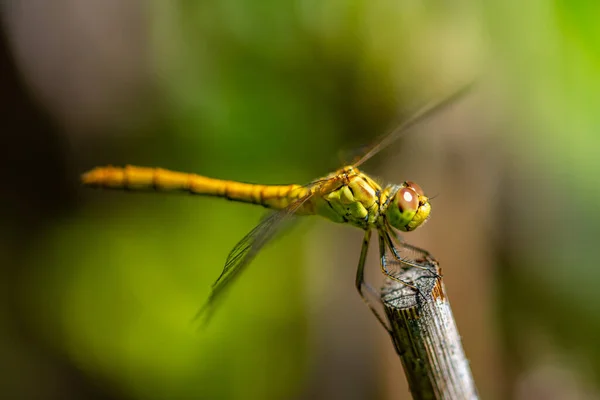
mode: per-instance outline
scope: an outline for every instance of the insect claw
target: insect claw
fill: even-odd
[[[428,271],[431,273],[431,277],[435,278],[436,279],[441,279],[442,277],[443,276],[439,274],[435,271],[431,270]]]
[[[423,299],[425,301],[429,300],[428,299],[418,286],[415,285],[415,288],[419,296],[420,295]]]

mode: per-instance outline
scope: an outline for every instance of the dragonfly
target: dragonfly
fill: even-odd
[[[131,166],[119,167],[110,166],[97,167],[81,175],[82,184],[89,187],[124,190],[177,191],[197,195],[213,196],[262,206],[272,211],[260,223],[238,242],[228,255],[223,270],[213,285],[209,297],[197,313],[197,318],[203,315],[208,319],[225,291],[256,256],[283,228],[294,216],[318,215],[336,223],[351,225],[365,231],[356,272],[355,285],[360,296],[383,326],[388,329],[376,307],[367,297],[365,291],[376,292],[365,280],[364,274],[367,255],[373,231],[377,232],[379,244],[381,273],[386,277],[419,291],[415,284],[401,279],[389,266],[385,259],[388,250],[401,268],[416,268],[427,269],[438,278],[436,273],[413,258],[406,257],[404,253],[418,254],[423,259],[431,260],[429,252],[409,244],[402,239],[397,232],[411,232],[423,225],[431,214],[430,200],[418,184],[411,181],[383,186],[359,170],[359,166],[404,135],[411,127],[451,104],[468,92],[472,85],[467,85],[443,98],[425,105],[396,128],[378,139],[373,146],[354,162],[308,184],[268,185],[217,179],[191,173],[173,171],[160,168]]]

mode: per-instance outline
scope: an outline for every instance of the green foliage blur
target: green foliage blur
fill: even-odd
[[[333,397],[318,382],[344,382],[343,366],[351,369],[369,384],[352,398],[409,398],[389,388],[400,376],[377,354],[376,335],[364,347],[369,355],[352,353],[327,363],[334,352],[316,353],[323,329],[310,310],[312,287],[323,283],[307,272],[307,263],[346,257],[353,261],[333,283],[353,288],[353,270],[359,254],[360,233],[341,238],[323,235],[319,223],[304,221],[265,249],[235,283],[205,329],[194,319],[233,246],[259,222],[265,211],[254,206],[201,197],[80,189],[77,176],[93,166],[130,164],[186,171],[218,178],[261,183],[307,183],[343,165],[414,108],[476,78],[483,93],[464,121],[444,123],[429,131],[415,133],[407,147],[387,149],[369,163],[367,171],[390,180],[415,179],[438,192],[425,238],[416,236],[442,261],[450,298],[482,398],[577,398],[600,394],[600,306],[598,265],[600,146],[600,30],[596,22],[600,7],[587,1],[529,2],[354,1],[160,1],[125,4],[111,11],[63,4],[54,14],[45,9],[7,12],[4,33],[12,79],[2,91],[15,111],[7,114],[6,137],[20,148],[4,153],[0,250],[0,365],[3,369],[0,394],[18,398],[203,399],[292,399]],[[326,345],[364,334],[368,325],[352,330],[341,324]],[[27,11],[39,16],[35,23],[25,24]],[[326,276],[329,264],[314,267]],[[385,337],[385,351],[394,352]]]
[[[188,171],[219,178],[262,183],[306,183],[349,161],[349,155],[385,130],[406,101],[397,94],[399,86],[431,92],[406,102],[409,109],[445,92],[435,86],[422,89],[415,78],[419,63],[404,55],[408,42],[398,38],[419,32],[418,25],[428,10],[417,7],[405,15],[402,6],[359,2],[157,2],[146,8],[143,67],[137,66],[141,83],[125,82],[111,93],[120,101],[110,100],[106,114],[92,110],[89,117],[75,116],[80,125],[65,125],[77,148],[69,174],[72,184],[80,172],[98,165],[136,164]],[[201,329],[193,318],[222,267],[229,251],[260,219],[265,210],[209,198],[83,190],[76,192],[77,205],[52,218],[26,255],[21,301],[28,317],[26,322],[44,339],[45,343],[87,375],[131,398],[150,399],[180,398],[259,399],[290,398],[301,392],[312,357],[307,346],[304,258],[300,239],[309,229],[301,227],[265,250],[235,284],[208,327]],[[97,51],[119,44],[101,41]],[[75,112],[84,113],[86,105],[74,104]],[[453,88],[452,76],[440,79]]]

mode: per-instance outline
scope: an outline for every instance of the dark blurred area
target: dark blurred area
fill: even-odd
[[[262,252],[234,286],[207,328],[199,330],[192,320],[231,249],[264,215],[263,209],[213,198],[83,189],[78,176],[94,166],[131,164],[192,172],[218,178],[261,183],[307,183],[347,163],[381,135],[426,102],[445,96],[465,82],[478,81],[474,93],[424,122],[361,168],[383,183],[413,180],[433,196],[431,221],[404,239],[433,253],[441,263],[450,300],[480,394],[485,399],[600,399],[600,307],[599,282],[600,192],[600,112],[600,31],[595,20],[600,7],[590,2],[521,3],[344,1],[248,2],[38,1],[0,3],[0,97],[3,108],[0,156],[0,398],[31,399],[410,399],[401,366],[390,341],[353,289],[362,232],[310,217]],[[375,245],[370,251],[368,279],[380,280]]]

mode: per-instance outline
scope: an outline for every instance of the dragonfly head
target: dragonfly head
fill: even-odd
[[[430,215],[431,207],[428,197],[425,196],[423,191],[420,186],[413,182],[408,181],[402,184],[400,188],[395,195],[386,211],[386,216],[391,225],[396,229],[407,232],[415,229],[424,223]]]

